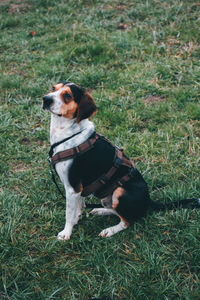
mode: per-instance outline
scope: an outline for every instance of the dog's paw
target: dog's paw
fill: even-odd
[[[63,241],[69,240],[71,235],[71,232],[64,230],[60,232],[59,232],[57,236],[57,239]]]
[[[104,229],[99,235],[99,236],[104,237],[110,237],[118,232],[119,232],[125,229],[129,226],[129,224],[125,224],[125,223],[121,221],[120,223],[114,226]]]
[[[112,232],[111,228],[107,228],[103,230],[102,230],[99,235],[101,237],[106,237],[106,238],[110,237],[115,233],[113,232]]]

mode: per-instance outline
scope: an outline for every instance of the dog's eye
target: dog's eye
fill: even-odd
[[[52,90],[53,93],[55,91],[55,87],[53,85]]]
[[[68,103],[68,101],[73,97],[68,93],[64,93],[63,96],[64,102],[67,103]]]

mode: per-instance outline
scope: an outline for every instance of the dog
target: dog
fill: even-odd
[[[51,159],[54,164],[57,173],[65,188],[66,206],[66,219],[64,229],[57,234],[57,239],[65,241],[70,239],[73,227],[78,221],[81,216],[84,206],[84,196],[91,192],[101,198],[102,208],[95,208],[90,213],[94,215],[106,215],[113,214],[119,217],[120,221],[117,225],[102,230],[99,235],[101,237],[110,237],[116,233],[125,229],[133,222],[139,218],[144,217],[149,209],[157,211],[182,207],[186,207],[193,202],[195,207],[200,207],[200,199],[186,199],[167,204],[163,204],[152,201],[150,197],[147,184],[142,176],[122,150],[113,145],[105,138],[96,134],[93,122],[89,120],[97,111],[97,107],[94,100],[87,90],[76,84],[66,81],[59,81],[48,94],[43,97],[43,109],[48,110],[51,114],[50,132],[51,154]],[[118,162],[117,166],[113,161]]]

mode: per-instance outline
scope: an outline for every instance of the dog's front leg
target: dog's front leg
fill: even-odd
[[[69,240],[71,235],[72,231],[74,225],[77,224],[82,212],[82,208],[84,204],[83,201],[82,196],[81,198],[80,193],[75,193],[73,189],[68,187],[66,190],[66,221],[64,229],[60,232],[58,234],[57,239],[65,241],[65,240]]]

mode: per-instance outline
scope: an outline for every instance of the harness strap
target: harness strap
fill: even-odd
[[[85,197],[92,193],[97,191],[97,195],[99,189],[110,180],[117,171],[120,165],[121,166],[126,166],[130,168],[133,168],[133,163],[125,158],[124,159],[122,150],[116,149],[114,161],[114,165],[109,169],[109,171],[101,176],[95,181],[89,185],[85,187],[84,188],[81,195]],[[124,178],[126,181],[126,176],[122,177],[121,181]],[[113,185],[110,185],[111,189],[113,190]],[[117,181],[117,183],[120,183],[120,181]]]
[[[91,149],[96,141],[100,136],[96,133],[92,135],[93,137],[90,138],[85,142],[76,147],[72,148],[67,150],[61,151],[57,153],[53,156],[51,158],[52,165],[55,166],[55,164],[61,161],[70,159],[77,155],[81,153],[81,154]]]
[[[58,142],[53,144],[50,149],[49,153],[49,157],[52,157],[54,148],[63,143],[69,140],[77,135],[81,133],[81,131],[80,131],[76,133],[71,136],[64,139]]]
[[[114,183],[109,185],[107,188],[102,191],[98,192],[98,190],[95,194],[96,197],[103,198],[110,194],[112,194],[113,191],[117,188],[124,185],[127,182],[133,177],[136,170],[133,166],[130,169],[129,173],[125,175],[119,180],[115,181]]]
[[[102,175],[95,181],[89,185],[84,188],[81,195],[86,196],[94,192],[95,196],[102,198],[112,193],[117,187],[121,186],[130,179],[133,175],[135,170],[136,170],[134,164],[129,159],[123,152],[123,149],[119,149],[119,148],[115,146],[115,154],[112,167],[106,173]],[[102,138],[103,139],[112,145],[110,141],[103,136],[95,132],[87,141],[83,143],[76,147],[56,153],[53,157],[49,156],[50,171],[52,179],[60,193],[64,198],[64,196],[58,186],[53,173],[52,166],[55,167],[55,164],[61,161],[70,159],[91,149],[95,143],[98,138]],[[113,176],[117,171],[120,166],[128,167],[129,171],[123,176],[119,179],[116,179],[113,183],[109,185],[101,191],[101,189],[108,181],[112,179]],[[96,207],[101,207],[101,206],[93,204],[85,206],[89,208]]]

